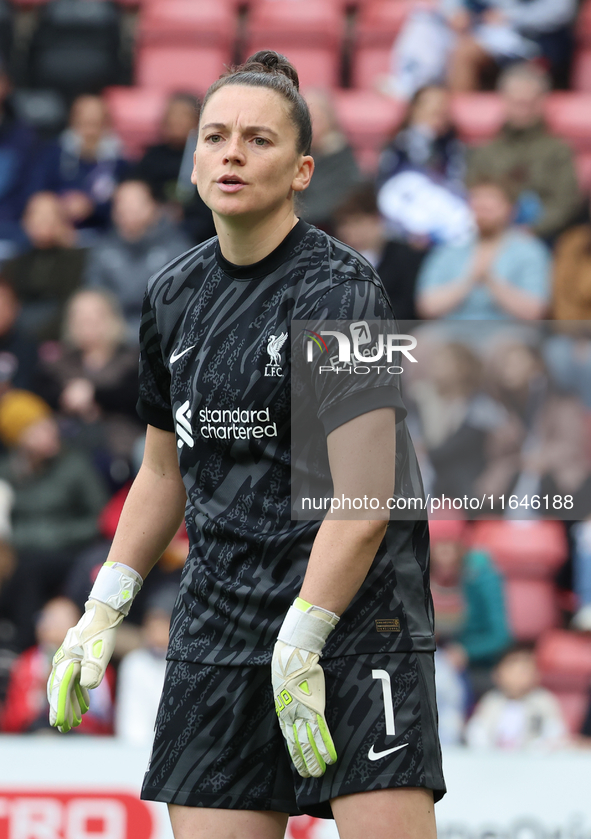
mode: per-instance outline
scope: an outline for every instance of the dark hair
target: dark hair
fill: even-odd
[[[249,57],[242,65],[232,67],[210,86],[203,100],[201,114],[209,99],[217,90],[228,85],[242,85],[267,88],[278,92],[290,104],[290,117],[297,131],[297,152],[303,154],[309,155],[312,141],[312,131],[310,113],[306,102],[299,90],[299,78],[296,70],[286,57],[272,50],[262,50]]]

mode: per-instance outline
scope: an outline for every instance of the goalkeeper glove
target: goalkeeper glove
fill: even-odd
[[[103,678],[115,645],[115,629],[128,613],[132,602],[144,581],[136,571],[121,563],[107,562],[101,568],[85,605],[85,612],[77,625],[69,630],[63,643],[54,655],[47,687],[47,694],[50,707],[49,723],[63,733],[81,724],[82,715],[89,709],[89,690],[98,686]]]
[[[337,758],[335,747],[324,716],[325,704],[325,687],[324,674],[318,660],[329,635],[339,620],[336,614],[310,604],[297,597],[289,610],[280,630],[273,652],[272,665],[272,681],[276,708],[282,733],[285,738],[291,758],[299,774],[303,777],[319,777],[323,775],[327,765],[335,762]]]

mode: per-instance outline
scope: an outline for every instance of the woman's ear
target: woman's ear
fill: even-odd
[[[314,169],[314,161],[312,155],[306,155],[301,158],[299,167],[292,182],[292,189],[297,192],[305,190],[308,186],[312,177]]]

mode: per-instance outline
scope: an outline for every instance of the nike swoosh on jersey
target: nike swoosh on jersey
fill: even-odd
[[[408,742],[403,744],[383,751],[377,752],[374,751],[374,745],[372,745],[370,749],[368,754],[368,758],[373,761],[378,760],[408,746]]]
[[[172,364],[176,362],[178,360],[184,355],[195,347],[197,345],[191,345],[193,346],[187,348],[181,352],[177,354],[176,350],[171,354],[170,359],[170,363]]]

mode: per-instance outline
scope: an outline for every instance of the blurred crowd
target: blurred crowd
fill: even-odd
[[[587,693],[591,677],[591,365],[591,222],[588,196],[580,189],[571,147],[551,133],[544,120],[546,98],[553,87],[567,84],[575,0],[430,0],[409,15],[392,51],[392,74],[380,83],[407,101],[405,118],[386,141],[374,173],[361,166],[342,128],[329,91],[315,88],[306,92],[313,120],[315,175],[298,208],[301,216],[363,253],[380,275],[399,321],[422,320],[419,329],[422,372],[405,383],[410,422],[426,486],[433,497],[516,497],[516,510],[485,509],[486,522],[471,521],[468,510],[432,521],[432,584],[438,641],[437,674],[442,743],[509,749],[591,743],[591,714]],[[53,654],[77,618],[110,545],[127,492],[140,463],[145,430],[136,413],[139,318],[147,279],[172,259],[215,234],[211,214],[189,182],[200,104],[192,90],[173,93],[161,115],[160,140],[132,159],[112,126],[104,97],[97,91],[71,97],[67,127],[55,136],[40,136],[14,109],[15,90],[6,65],[0,61],[0,732],[32,732],[48,730],[45,685]],[[117,734],[137,744],[149,742],[165,665],[168,625],[188,544],[182,528],[144,587],[119,634],[113,662],[78,731],[87,734]],[[482,146],[467,148],[455,127],[450,94],[484,86],[497,88],[505,117],[497,135]],[[556,517],[526,503],[532,496],[572,497],[572,505]]]

